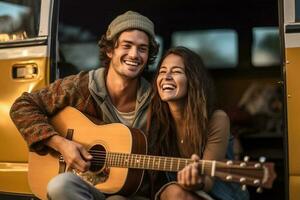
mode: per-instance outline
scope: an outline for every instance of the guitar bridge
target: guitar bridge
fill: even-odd
[[[93,186],[104,182],[108,179],[109,175],[109,170],[107,167],[106,169],[100,172],[101,173],[90,172],[92,171],[82,172],[77,172],[77,171],[73,169],[72,172],[80,177],[85,181],[91,185],[93,185]]]

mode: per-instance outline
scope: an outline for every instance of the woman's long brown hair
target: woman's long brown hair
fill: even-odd
[[[160,61],[158,67],[153,84],[153,98],[150,107],[150,122],[148,131],[149,141],[149,149],[150,153],[168,156],[173,156],[190,157],[194,152],[202,157],[203,150],[206,144],[208,128],[208,123],[214,108],[214,90],[213,83],[206,69],[200,56],[187,48],[183,47],[175,47],[168,50]],[[156,81],[158,76],[159,68],[166,57],[171,54],[179,55],[182,59],[185,67],[185,75],[186,73],[188,83],[187,88],[187,93],[184,110],[184,121],[185,126],[183,128],[185,132],[184,143],[179,147],[179,143],[176,132],[174,122],[167,103],[161,100],[157,90]]]

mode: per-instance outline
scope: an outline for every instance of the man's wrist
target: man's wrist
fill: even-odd
[[[53,149],[59,152],[60,152],[60,147],[62,146],[65,139],[65,138],[61,136],[56,134],[57,135],[54,135],[45,140],[45,143],[44,144]]]

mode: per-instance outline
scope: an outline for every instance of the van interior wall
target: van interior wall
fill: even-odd
[[[220,70],[211,70],[211,73],[214,80],[217,96],[218,102],[218,106],[222,109],[227,109],[234,106],[238,105],[244,93],[251,84],[258,83],[256,84],[271,85],[275,87],[280,86],[281,74],[279,67],[276,69],[267,70],[255,69],[245,72],[237,72],[233,70],[226,70],[228,71]]]

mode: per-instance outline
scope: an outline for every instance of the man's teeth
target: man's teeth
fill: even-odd
[[[138,66],[138,63],[137,62],[129,61],[124,61],[125,63],[129,65]]]
[[[162,87],[163,90],[169,89],[173,90],[171,89],[175,89],[175,86],[170,84],[164,84]]]

